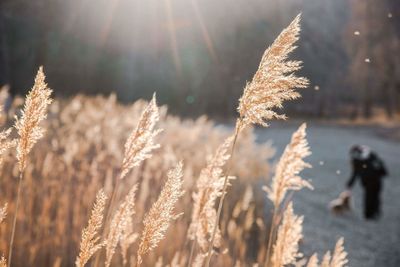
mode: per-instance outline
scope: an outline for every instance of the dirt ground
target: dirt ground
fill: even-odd
[[[381,136],[382,129],[374,127],[361,127],[314,123],[309,123],[307,132],[310,145],[313,154],[307,159],[314,167],[303,172],[302,176],[307,179],[311,179],[315,189],[311,191],[306,189],[294,194],[294,206],[296,214],[304,214],[304,239],[301,246],[302,250],[307,257],[316,251],[319,255],[320,260],[325,250],[332,250],[337,239],[342,235],[345,239],[345,247],[349,255],[349,266],[357,267],[382,266],[389,267],[400,266],[400,142]],[[383,158],[390,174],[385,180],[382,198],[383,204],[383,215],[380,220],[375,222],[365,221],[362,216],[362,190],[359,182],[353,189],[353,211],[343,216],[335,216],[330,213],[327,207],[328,203],[344,190],[346,182],[350,175],[350,168],[348,150],[354,144],[364,144],[369,146]],[[269,128],[256,130],[260,142],[272,140],[273,145],[277,150],[276,157],[280,156],[291,135],[302,122],[296,123],[280,123],[272,124]]]

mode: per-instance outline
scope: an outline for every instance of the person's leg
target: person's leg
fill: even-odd
[[[378,184],[377,184],[375,192],[375,214],[376,218],[380,217],[381,213],[381,187],[380,183]]]
[[[379,217],[380,213],[380,186],[377,184],[374,185],[365,187],[365,204],[364,202],[365,207],[364,211],[364,215],[366,219],[376,219]]]
[[[367,219],[373,219],[374,215],[374,206],[373,195],[370,189],[366,187],[365,189],[364,187],[365,192],[364,193],[364,217]]]

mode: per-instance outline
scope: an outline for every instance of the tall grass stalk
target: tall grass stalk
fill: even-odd
[[[191,247],[190,251],[189,258],[187,266],[188,267],[192,266],[192,264],[194,252],[196,249],[197,245],[197,241],[196,239],[192,241],[191,242]]]
[[[40,126],[40,122],[47,117],[47,107],[51,104],[52,100],[50,97],[52,90],[48,88],[45,82],[45,77],[42,66],[40,67],[35,78],[34,84],[31,90],[27,95],[21,118],[16,119],[15,127],[18,132],[19,138],[17,142],[17,156],[19,167],[19,176],[17,197],[10,242],[9,253],[8,266],[11,266],[14,239],[15,235],[18,210],[21,196],[23,174],[26,168],[28,156],[33,147],[39,139],[43,137],[45,130]]]
[[[21,195],[22,184],[23,180],[23,175],[21,171],[18,181],[18,188],[16,200],[16,205],[13,220],[12,229],[11,233],[9,249],[8,258],[8,265],[6,266],[11,267],[13,249],[15,233],[16,231],[17,214],[18,212]]]
[[[270,257],[270,253],[272,244],[272,242],[274,231],[276,227],[277,223],[276,222],[277,210],[274,206],[273,211],[273,215],[272,217],[270,229],[268,238],[267,249],[266,253],[265,266],[269,266]]]
[[[230,170],[232,164],[232,160],[234,155],[235,146],[241,129],[242,129],[242,120],[238,118],[235,128],[234,141],[233,139],[232,147],[230,153],[230,157],[227,166],[227,171],[225,172],[224,183],[221,198],[220,196],[218,207],[216,219],[214,224],[211,238],[207,254],[206,262],[205,267],[209,267],[211,259],[213,246],[221,214],[222,210],[223,203],[225,198],[226,192],[227,187],[229,178],[228,174]]]

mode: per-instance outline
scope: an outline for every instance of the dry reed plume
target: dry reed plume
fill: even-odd
[[[0,209],[0,225],[5,218],[6,218],[7,212],[7,203],[1,208]],[[0,259],[0,267],[5,267],[7,266],[7,262],[4,256],[3,255]]]
[[[0,267],[6,267],[7,266],[7,262],[5,258],[4,257],[3,255],[0,259]]]
[[[285,119],[286,115],[277,113],[272,109],[277,108],[282,108],[283,101],[295,99],[301,95],[293,89],[298,88],[304,88],[308,86],[308,80],[303,77],[296,77],[293,73],[301,68],[302,61],[287,61],[288,55],[297,47],[293,44],[299,39],[300,25],[300,15],[298,15],[287,28],[283,30],[270,47],[264,52],[259,67],[254,76],[251,82],[246,85],[243,95],[240,99],[238,110],[240,117],[244,124],[259,124],[263,126],[268,126],[267,121],[275,118],[280,119]]]
[[[317,254],[313,254],[310,258],[307,264],[307,267],[344,267],[348,262],[347,258],[347,254],[344,249],[344,245],[343,247],[344,242],[343,238],[341,238],[337,241],[332,257],[330,251],[327,251],[323,257],[322,261],[320,265],[318,263],[318,258]]]
[[[287,28],[283,30],[273,43],[265,52],[261,60],[259,67],[254,76],[251,82],[246,85],[242,96],[239,101],[238,111],[240,116],[236,123],[231,155],[233,155],[235,144],[240,132],[249,125],[255,124],[259,124],[265,127],[268,126],[267,121],[273,119],[284,119],[287,117],[283,114],[279,114],[274,111],[275,108],[282,108],[283,101],[295,99],[301,96],[295,89],[298,88],[305,88],[308,84],[308,80],[303,77],[297,77],[293,73],[301,68],[302,61],[288,61],[288,56],[295,48],[294,43],[298,40],[298,36],[300,31],[300,15],[298,15]],[[208,254],[206,264],[207,267],[210,265],[211,256],[220,216],[228,182],[228,176],[226,173],[221,197],[219,202],[218,209],[210,244],[208,247]]]
[[[83,229],[81,241],[80,246],[80,250],[79,255],[76,260],[76,267],[83,267],[89,260],[92,256],[96,252],[106,244],[101,241],[99,243],[100,238],[98,233],[102,226],[103,220],[103,215],[106,203],[107,198],[102,188],[97,194],[95,203],[92,209],[91,215],[89,219],[87,227]]]
[[[44,129],[38,124],[47,117],[47,108],[51,103],[52,101],[50,97],[52,90],[48,88],[45,82],[45,77],[42,66],[40,67],[36,76],[33,88],[31,89],[26,98],[21,118],[16,120],[15,127],[17,130],[19,137],[17,144],[17,157],[20,171],[23,172],[26,167],[26,163],[27,157],[36,142],[43,137]]]
[[[6,218],[7,214],[7,208],[8,204],[6,202],[2,208],[0,208],[0,223]]]
[[[156,102],[155,93],[152,99],[149,104],[143,112],[136,128],[127,140],[125,146],[125,151],[120,179],[123,179],[129,171],[131,169],[135,166],[137,166],[144,160],[151,157],[151,151],[155,149],[160,147],[159,144],[154,144],[154,137],[162,131],[162,129],[154,130],[155,125],[159,119],[159,115],[158,108]]]
[[[140,245],[137,254],[137,266],[141,265],[143,256],[147,254],[150,251],[154,249],[163,238],[171,222],[177,215],[174,214],[175,204],[183,194],[182,188],[183,184],[182,177],[183,176],[182,171],[183,165],[180,161],[177,166],[168,173],[168,177],[166,183],[159,196],[157,201],[152,206],[150,210],[143,220],[144,228],[142,232]]]
[[[9,140],[12,129],[10,128],[6,130],[0,132],[0,166],[3,162],[3,158],[6,151],[15,146],[15,140]],[[0,111],[1,113],[1,109]]]
[[[299,190],[305,187],[312,189],[311,184],[300,177],[299,174],[304,168],[312,166],[303,160],[303,159],[311,154],[306,137],[306,125],[304,122],[295,133],[293,133],[290,143],[287,145],[276,167],[275,174],[272,180],[271,188],[263,187],[264,191],[266,191],[269,198],[272,202],[274,207],[273,206],[272,224],[269,235],[267,248],[266,265],[268,265],[270,261],[270,254],[272,242],[274,241],[277,224],[277,217],[279,212],[284,212],[279,210],[282,202],[283,201],[288,190]]]
[[[20,174],[18,182],[16,205],[13,222],[13,226],[11,234],[8,259],[8,266],[11,267],[14,238],[17,220],[17,215],[19,206],[22,183],[23,173],[26,167],[27,156],[35,144],[44,134],[44,129],[40,127],[39,123],[47,117],[47,108],[51,103],[52,101],[50,97],[52,90],[48,88],[45,82],[45,77],[42,66],[41,68],[40,66],[38,72],[35,78],[34,86],[28,94],[23,108],[21,117],[20,119],[16,118],[15,129],[16,127],[19,137],[17,144],[17,154],[16,156],[18,161]]]
[[[290,144],[285,149],[277,165],[275,174],[272,180],[271,188],[265,187],[264,188],[269,198],[274,204],[274,208],[278,209],[284,198],[288,190],[299,190],[304,187],[313,188],[311,184],[307,181],[302,179],[298,174],[305,168],[311,168],[310,164],[305,162],[303,159],[311,154],[306,137],[306,125],[304,122],[292,136]]]
[[[9,150],[11,148],[15,146],[16,142],[16,140],[9,140],[11,132],[12,132],[12,128],[7,128],[9,129],[0,131],[0,166],[3,162],[3,159],[5,155],[5,152]],[[5,90],[0,92],[0,99],[3,100],[2,103],[4,102],[5,98],[7,97],[2,94],[8,94],[8,89]],[[2,116],[3,110],[3,106],[0,106],[0,110],[1,116],[0,114],[0,119],[3,119],[3,114]]]
[[[143,111],[137,125],[125,142],[125,149],[120,176],[115,185],[112,192],[110,204],[107,210],[106,219],[106,223],[107,223],[115,202],[116,194],[119,188],[120,181],[128,174],[131,169],[152,156],[151,151],[161,146],[158,144],[154,144],[154,137],[162,131],[162,129],[154,130],[155,125],[159,119],[159,111],[156,102],[155,94],[154,93],[152,99]],[[114,227],[114,229],[109,229],[109,233],[106,252],[106,265],[110,265],[112,257],[115,252],[116,245],[121,241],[122,255],[125,263],[126,261],[126,251],[130,244],[134,242],[136,238],[134,234],[126,227],[131,227],[131,219],[127,218],[126,211],[122,211],[127,208],[120,206],[120,212],[126,212],[123,214],[116,213],[110,227]],[[96,259],[95,265],[97,265],[99,260],[99,255]],[[134,198],[134,191],[131,191],[133,195]]]
[[[106,242],[106,257],[105,266],[110,266],[112,258],[115,253],[116,248],[119,243],[124,246],[128,245],[130,241],[132,233],[132,217],[135,212],[135,199],[137,188],[136,183],[130,190],[126,196],[124,201],[120,205],[113,217],[111,222],[109,231]],[[126,260],[126,252],[123,251],[124,260]]]
[[[121,253],[123,261],[123,264],[126,265],[128,261],[128,250],[130,246],[138,240],[139,234],[135,232],[133,232],[133,226],[132,221],[131,221],[127,223],[124,231],[123,232],[120,242]]]
[[[310,258],[306,266],[309,267],[318,267],[318,258],[317,254],[314,253]]]
[[[348,262],[347,257],[347,252],[345,252],[344,247],[344,240],[345,239],[341,238],[337,241],[335,248],[330,264],[330,267],[343,267]]]
[[[298,251],[298,244],[302,237],[302,229],[303,217],[295,215],[293,211],[293,204],[294,203],[290,202],[283,215],[283,219],[282,224],[278,227],[277,238],[275,244],[273,247],[272,257],[271,262],[273,267],[278,267],[296,263],[296,259],[303,255]]]
[[[233,138],[229,137],[225,141],[217,150],[214,156],[209,161],[206,168],[202,170],[196,184],[197,192],[193,194],[193,209],[191,221],[188,232],[189,239],[198,243],[203,252],[206,252],[208,244],[216,218],[216,213],[215,206],[217,199],[221,196],[223,187],[224,180],[222,176],[223,174],[223,168],[230,156],[228,153],[229,148],[232,146]],[[218,248],[221,244],[220,230],[217,230],[217,238],[215,239],[214,246]]]
[[[289,264],[295,265],[300,263],[296,260],[304,255],[298,251],[298,245],[303,236],[302,229],[303,217],[295,215],[293,211],[293,203],[291,202],[286,206],[281,207],[284,210],[279,210],[281,204],[285,197],[287,190],[299,190],[305,187],[312,188],[312,185],[301,178],[298,174],[306,167],[312,167],[307,163],[303,159],[311,154],[306,137],[306,125],[302,124],[297,131],[293,133],[291,141],[285,150],[277,165],[275,176],[273,177],[271,189],[266,188],[265,190],[274,205],[274,210],[267,248],[266,266],[270,266],[277,267],[285,266]],[[347,254],[344,250],[343,245],[343,237],[337,242],[333,256],[331,258],[329,250],[325,255],[320,266],[327,267],[343,267],[347,262]],[[275,220],[279,211],[283,213],[283,219],[277,231],[277,237],[272,250],[273,255],[269,258],[270,247],[275,238],[274,233],[277,221]],[[307,267],[318,267],[318,256],[315,254],[310,257]]]

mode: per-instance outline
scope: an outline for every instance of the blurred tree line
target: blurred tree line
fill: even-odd
[[[400,4],[399,0],[234,0],[150,0],[146,1],[128,0],[34,0],[1,0],[0,5],[0,84],[9,84],[12,92],[23,94],[29,89],[38,66],[43,65],[50,85],[58,96],[68,96],[80,92],[91,94],[116,92],[120,100],[126,102],[141,98],[149,98],[156,90],[160,103],[169,105],[173,112],[189,116],[203,114],[225,117],[233,115],[245,83],[252,78],[264,50],[297,13],[302,12],[302,33],[299,48],[294,57],[304,61],[303,75],[311,79],[311,89],[303,90],[303,99],[288,106],[290,113],[318,117],[370,117],[376,107],[384,108],[388,117],[400,112],[399,62]]]

